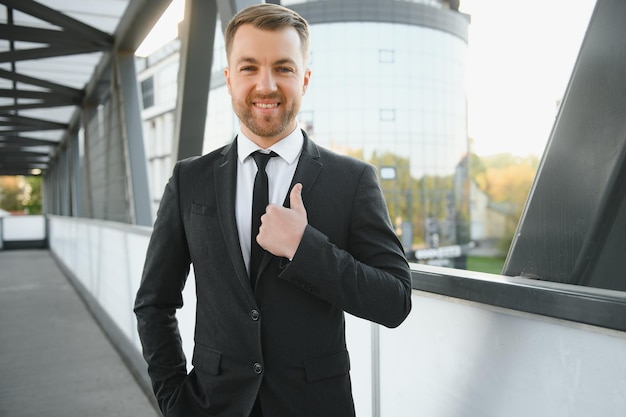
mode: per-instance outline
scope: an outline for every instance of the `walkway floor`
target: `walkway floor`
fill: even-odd
[[[0,417],[154,417],[159,415],[66,278],[57,266],[47,250],[16,250],[0,252]]]

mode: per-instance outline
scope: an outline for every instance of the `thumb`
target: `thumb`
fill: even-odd
[[[303,187],[301,183],[297,183],[292,189],[290,193],[290,209],[298,211],[306,211],[303,203],[301,191],[302,193],[302,187]]]

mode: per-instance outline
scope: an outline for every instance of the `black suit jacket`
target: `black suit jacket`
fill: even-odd
[[[354,415],[349,372],[350,368],[344,333],[344,311],[389,327],[399,326],[411,309],[410,271],[392,226],[373,166],[355,159],[338,155],[315,145],[305,135],[303,149],[292,183],[303,183],[303,200],[309,223],[292,262],[265,254],[253,293],[240,248],[235,217],[237,150],[235,143],[206,155],[178,162],[165,190],[147,253],[142,281],[135,303],[139,334],[158,403],[165,416],[248,416],[255,400],[259,396],[265,417],[341,417]],[[194,268],[197,300],[193,369],[188,375],[174,311],[182,306],[182,291],[191,264]]]

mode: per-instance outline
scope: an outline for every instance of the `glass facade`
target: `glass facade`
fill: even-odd
[[[387,199],[390,214],[407,252],[415,249],[464,244],[469,240],[469,190],[466,162],[468,151],[465,74],[467,41],[456,34],[428,25],[380,21],[358,21],[351,15],[343,21],[334,14],[331,22],[324,22],[324,18],[308,19],[305,9],[296,7],[304,2],[282,2],[283,6],[291,4],[311,23],[311,79],[299,116],[300,124],[319,145],[363,159],[378,167],[381,185]],[[222,36],[217,36],[215,48],[204,147],[207,152],[229,142],[238,129],[238,122],[233,113],[223,76],[226,61]],[[414,3],[415,10],[442,14],[443,18],[460,13],[444,9],[440,1],[401,2],[396,3]],[[351,2],[353,7],[367,7],[368,2]]]
[[[466,107],[464,77],[465,71],[464,55],[465,45],[460,39],[432,29],[385,23],[334,23],[313,26],[311,60],[312,76],[307,94],[303,102],[302,111],[307,127],[317,142],[332,148],[358,150],[368,161],[376,155],[391,154],[409,159],[410,174],[417,178],[427,175],[450,175],[467,151]]]
[[[175,111],[178,85],[179,51],[180,44],[177,39],[147,58],[137,59],[138,75],[142,94],[143,114],[144,147],[148,161],[148,177],[152,207],[152,216],[156,219],[156,213],[164,187],[171,173],[171,159],[172,147],[175,129]]]
[[[364,159],[378,167],[381,185],[386,197],[391,218],[408,254],[415,256],[414,249],[433,248],[461,245],[469,242],[469,188],[467,158],[469,151],[467,134],[466,63],[468,17],[453,10],[458,2],[428,0],[387,2],[326,0],[281,2],[300,12],[311,24],[311,61],[312,77],[300,114],[300,123],[320,145]],[[430,251],[431,257],[437,257],[437,251]],[[450,261],[444,260],[440,264],[449,265]]]

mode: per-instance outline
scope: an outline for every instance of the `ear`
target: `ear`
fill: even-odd
[[[308,68],[305,72],[304,76],[303,83],[302,95],[304,96],[306,93],[308,86],[311,74],[311,70],[309,69]]]
[[[228,91],[229,95],[233,95],[231,93],[231,86],[229,69],[230,68],[226,67],[224,69],[224,74]]]

